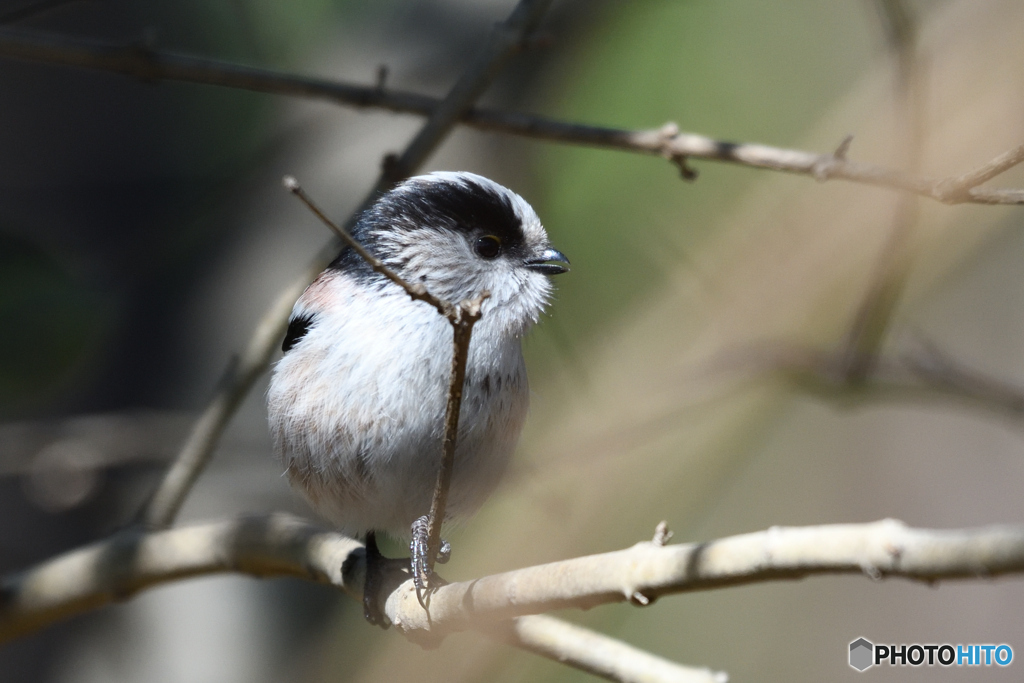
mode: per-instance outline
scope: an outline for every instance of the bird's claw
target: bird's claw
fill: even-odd
[[[433,571],[429,561],[429,521],[427,516],[422,516],[414,521],[411,527],[410,556],[411,568],[419,602],[423,605],[423,593],[439,584],[439,578]],[[451,558],[451,544],[442,539],[435,561],[440,564],[444,564]]]

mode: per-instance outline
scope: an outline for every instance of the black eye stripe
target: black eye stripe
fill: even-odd
[[[467,176],[455,180],[427,177],[413,179],[383,195],[372,207],[362,214],[352,232],[354,237],[373,253],[379,256],[378,247],[385,242],[388,234],[429,230],[462,234],[476,254],[476,242],[479,237],[489,235],[499,238],[499,256],[514,258],[526,250],[523,220],[514,205],[515,196],[509,191],[482,184]],[[345,248],[328,268],[350,273],[361,280],[373,280],[378,277],[350,248]]]

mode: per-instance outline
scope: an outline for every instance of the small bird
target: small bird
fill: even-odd
[[[369,565],[377,531],[408,539],[411,525],[429,511],[441,458],[444,420],[451,369],[453,331],[449,322],[427,303],[412,300],[404,290],[374,270],[348,247],[306,289],[293,308],[283,345],[284,357],[275,365],[268,392],[269,425],[274,447],[290,481],[321,515],[347,534],[366,537]],[[553,248],[533,208],[516,193],[484,177],[466,172],[438,172],[408,179],[385,194],[357,220],[351,234],[365,248],[412,285],[421,284],[436,297],[454,304],[489,292],[471,337],[446,521],[465,519],[479,508],[496,487],[514,450],[527,413],[529,391],[520,341],[545,309],[551,294],[550,276],[568,271],[568,258]],[[385,619],[366,591],[364,605],[369,621],[379,624]]]

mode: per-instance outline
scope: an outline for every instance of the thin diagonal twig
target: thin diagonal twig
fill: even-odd
[[[939,195],[945,197],[947,201],[969,201],[970,191],[982,184],[1024,162],[1024,144],[999,155],[989,162],[975,169],[957,177],[945,179],[939,182],[937,190]]]
[[[448,302],[440,299],[431,294],[422,284],[411,284],[402,278],[379,259],[366,250],[349,232],[331,220],[301,187],[297,180],[291,176],[284,176],[283,183],[285,188],[300,199],[339,239],[354,250],[374,271],[383,275],[400,287],[414,300],[424,301],[435,308],[439,314],[451,320],[455,315],[453,306]]]
[[[911,238],[918,222],[919,198],[911,194],[902,194],[898,199],[888,236],[882,245],[865,292],[851,322],[844,344],[844,374],[847,382],[854,384],[863,382],[872,370],[904,290],[911,266]],[[926,59],[919,54],[918,27],[914,14],[904,0],[871,0],[877,10],[895,65],[894,94],[904,165],[914,172],[919,168],[925,140],[925,77]]]

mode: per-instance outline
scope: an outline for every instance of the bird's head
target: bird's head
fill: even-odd
[[[411,178],[382,196],[359,220],[353,232],[357,240],[410,283],[421,283],[434,295],[454,303],[490,292],[490,297],[483,305],[484,316],[513,334],[522,334],[539,316],[550,297],[551,285],[547,276],[568,272],[568,258],[551,246],[548,236],[532,207],[516,193],[479,175],[463,172],[440,172]],[[357,258],[352,252],[341,259]]]

